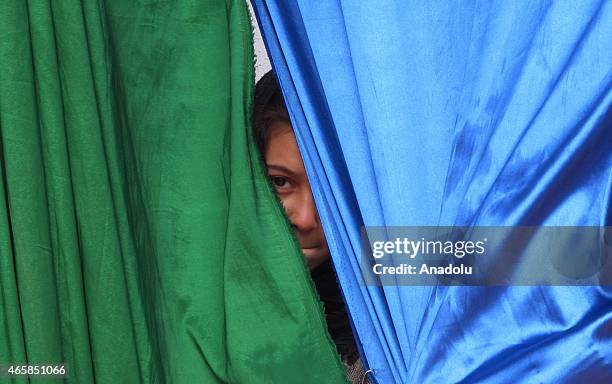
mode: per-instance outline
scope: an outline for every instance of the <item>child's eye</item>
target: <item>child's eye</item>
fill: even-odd
[[[289,184],[288,179],[282,176],[271,176],[270,178],[273,184],[276,188],[284,188],[288,187]]]

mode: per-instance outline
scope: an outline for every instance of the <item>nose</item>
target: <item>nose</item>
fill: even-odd
[[[307,232],[316,229],[319,225],[319,218],[312,194],[309,190],[301,194],[300,198],[295,200],[288,212],[289,218],[293,226],[300,232]]]

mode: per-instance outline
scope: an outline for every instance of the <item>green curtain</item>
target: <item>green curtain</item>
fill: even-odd
[[[252,33],[245,1],[63,0],[1,0],[0,9],[0,363],[67,363],[69,382],[80,383],[345,383],[342,366],[328,335],[321,308],[293,236],[265,176],[250,133],[253,75]]]

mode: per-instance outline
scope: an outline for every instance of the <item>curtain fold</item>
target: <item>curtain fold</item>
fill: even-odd
[[[0,364],[67,364],[69,382],[130,383],[190,383],[345,382],[343,369],[325,328],[325,320],[298,247],[266,177],[250,133],[253,80],[252,30],[244,1],[111,1],[4,1],[0,3],[0,255]]]
[[[612,39],[612,5],[607,1],[563,2],[515,2],[489,1],[434,3],[425,1],[327,2],[253,0],[262,32],[287,103],[342,289],[366,360],[377,383],[500,382],[607,382],[612,380],[612,293],[609,287],[521,287],[365,286],[361,280],[361,226],[610,226],[612,186]]]

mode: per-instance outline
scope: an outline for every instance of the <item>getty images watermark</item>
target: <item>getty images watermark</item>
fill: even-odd
[[[374,241],[372,245],[372,256],[377,260],[389,255],[402,255],[407,258],[414,259],[420,256],[439,255],[453,256],[456,258],[461,259],[467,256],[476,254],[481,255],[485,253],[485,245],[488,240],[487,238],[477,241],[464,241],[460,240],[456,241],[427,240],[423,237],[418,240],[412,240],[406,237],[402,237],[391,241]],[[445,266],[433,265],[423,262],[418,270],[415,265],[403,263],[396,266],[385,266],[381,263],[377,263],[373,265],[372,270],[376,275],[387,274],[407,274],[411,275],[418,274],[452,275],[473,275],[473,267],[462,264],[454,265],[450,263]]]
[[[369,285],[583,285],[612,285],[612,227],[367,227],[362,229],[362,255],[361,268],[365,283]]]

